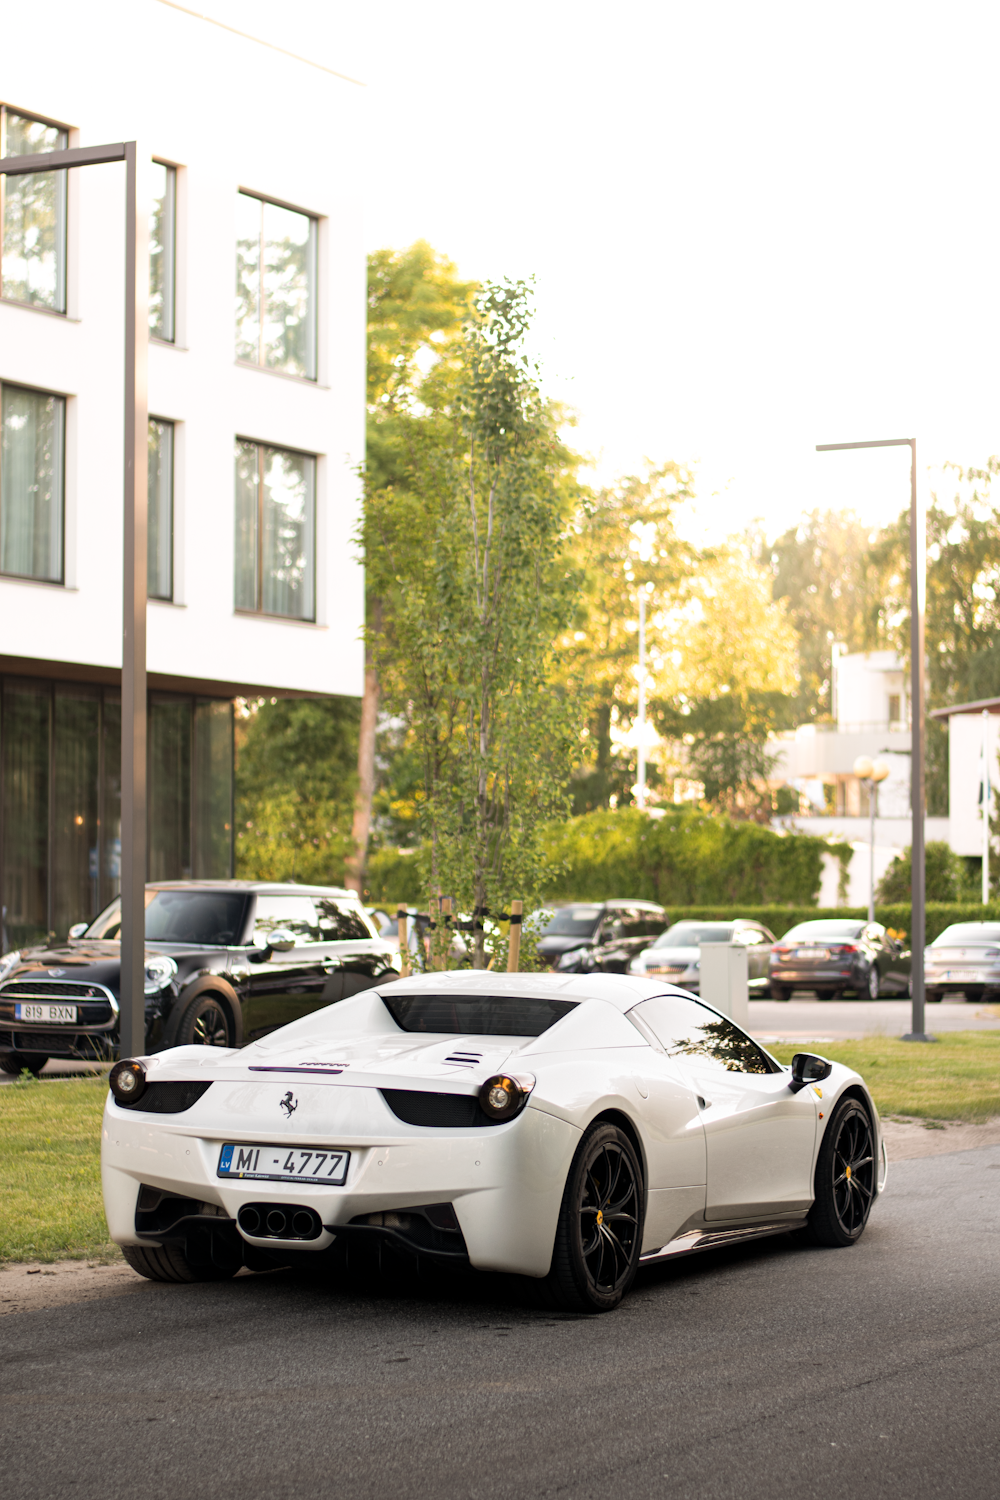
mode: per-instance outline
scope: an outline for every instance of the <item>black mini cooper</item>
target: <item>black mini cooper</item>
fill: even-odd
[[[146,1051],[152,1052],[189,1043],[237,1047],[321,1007],[350,996],[396,974],[400,959],[392,945],[380,938],[355,894],[344,889],[230,880],[157,883],[146,886],[145,938]],[[25,949],[0,958],[0,1070],[38,1072],[48,1059],[108,1061],[117,1056],[120,979],[120,902],[116,899],[92,923],[73,926],[65,944]]]

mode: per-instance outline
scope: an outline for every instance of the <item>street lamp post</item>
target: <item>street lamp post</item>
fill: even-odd
[[[144,927],[146,860],[146,719],[147,487],[148,418],[147,413],[148,261],[146,213],[139,194],[137,142],[135,141],[0,158],[0,174],[7,176],[35,174],[117,162],[126,164],[125,285],[123,638],[121,741],[121,974],[119,1055],[124,1057],[145,1051],[144,958]]]
[[[646,594],[646,590],[640,589],[639,596],[638,646],[639,650],[637,732],[638,730],[636,801],[638,807],[644,810],[646,803]]]
[[[869,898],[868,921],[874,923],[875,876],[874,869],[874,849],[875,823],[878,785],[889,776],[889,768],[883,760],[873,762],[867,757],[861,756],[855,760],[853,770],[857,779],[869,782],[870,841],[869,874]]]
[[[911,848],[912,864],[911,951],[911,1030],[903,1040],[926,1042],[935,1040],[925,1032],[925,982],[924,978],[925,916],[925,788],[924,784],[925,698],[924,684],[926,553],[925,517],[918,501],[916,458],[916,439],[893,439],[817,445],[817,451],[822,452],[905,446],[910,448],[910,594],[911,616],[910,644],[911,652]]]

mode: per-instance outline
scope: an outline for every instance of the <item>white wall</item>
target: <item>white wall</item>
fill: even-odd
[[[949,715],[949,807],[951,830],[951,846],[959,855],[982,855],[982,820],[979,800],[983,738],[983,721],[981,712]],[[996,807],[997,783],[1000,779],[998,752],[1000,745],[1000,715],[991,713],[988,717],[989,735],[989,766],[992,808]]]
[[[0,100],[72,126],[71,146],[138,138],[143,160],[154,155],[179,164],[178,280],[180,297],[178,347],[150,346],[149,411],[178,422],[179,603],[149,606],[148,665],[151,672],[275,688],[354,694],[362,692],[363,575],[349,539],[358,517],[358,466],[364,450],[365,271],[360,206],[363,89],[350,82],[153,0],[51,0],[42,13],[28,6],[7,6],[0,60]],[[0,378],[67,394],[67,588],[0,578],[0,654],[115,667],[121,664],[122,418],[124,167],[108,164],[71,173],[68,318],[0,303]],[[319,214],[320,379],[311,383],[236,366],[234,352],[235,211],[239,186]],[[317,624],[238,616],[234,612],[234,439],[236,434],[317,453]]]
[[[891,651],[841,655],[836,663],[836,715],[839,729],[846,729],[888,725],[890,721],[889,704],[890,694],[900,697],[900,718],[905,719],[906,708],[903,666],[897,654]]]

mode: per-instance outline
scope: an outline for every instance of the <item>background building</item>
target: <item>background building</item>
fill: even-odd
[[[227,875],[232,861],[232,698],[241,695],[361,693],[363,575],[353,548],[364,437],[365,267],[360,219],[360,86],[323,68],[157,0],[100,0],[86,7],[54,0],[43,18],[22,7],[5,16],[0,63],[0,155],[137,138],[150,217],[149,482],[149,868],[152,878]],[[4,181],[0,265],[0,895],[3,949],[65,928],[97,909],[118,890],[121,636],[124,168],[111,165]]]

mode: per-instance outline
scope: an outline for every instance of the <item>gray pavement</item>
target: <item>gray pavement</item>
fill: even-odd
[[[749,1030],[757,1039],[787,1038],[791,1041],[810,1039],[856,1037],[875,1034],[898,1037],[911,1030],[911,1002],[907,1000],[864,1001],[847,999],[823,1001],[801,992],[787,1003],[752,999],[749,1004]],[[925,1006],[925,1027],[932,1034],[973,1030],[1000,1031],[1000,1007],[997,1015],[991,1015],[983,1004],[960,1001],[944,1001]]]
[[[125,1492],[173,1500],[298,1500],[308,1494],[364,1500],[519,1500],[523,1497],[691,1496],[701,1500],[931,1500],[977,1500],[996,1493],[1000,1448],[1000,1285],[998,1257],[1000,1146],[897,1164],[863,1241],[850,1251],[803,1250],[784,1238],[650,1270],[618,1313],[598,1318],[562,1317],[534,1310],[500,1278],[411,1285],[331,1284],[281,1273],[192,1288],[144,1284],[114,1299],[16,1314],[0,1322],[0,1423],[6,1500],[102,1500]]]

